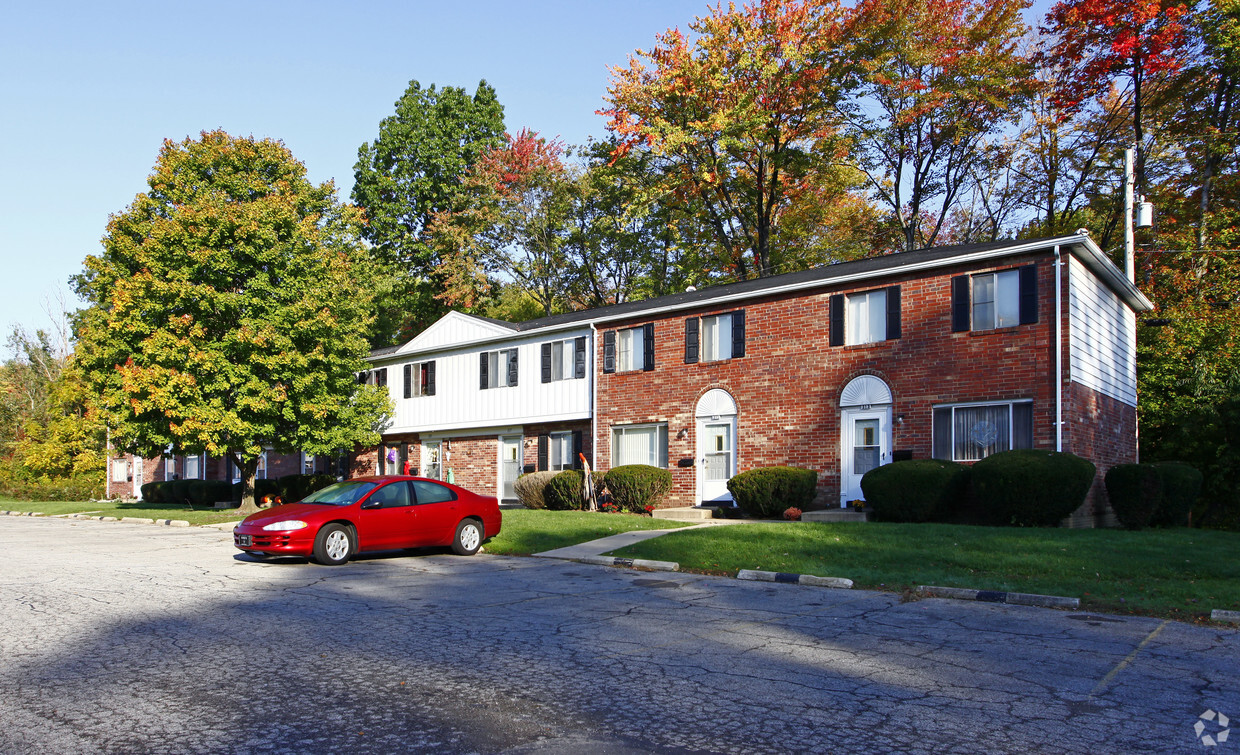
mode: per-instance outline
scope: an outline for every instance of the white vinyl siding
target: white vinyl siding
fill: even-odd
[[[702,341],[701,361],[707,361],[727,360],[732,358],[733,327],[731,314],[724,314],[715,316],[703,317],[701,321]]]
[[[617,362],[616,367],[617,371],[624,371],[641,370],[644,366],[644,328],[632,328],[623,330],[617,331]]]
[[[612,428],[612,467],[634,464],[643,464],[663,468],[667,467],[667,424],[658,424],[618,426]]]
[[[1071,380],[1131,406],[1137,406],[1136,375],[1136,315],[1118,297],[1075,258],[1070,258],[1068,294],[1069,316],[1069,374]]]
[[[887,339],[886,309],[887,303],[887,290],[876,290],[863,293],[854,294],[846,296],[846,345],[854,345],[879,342]]]

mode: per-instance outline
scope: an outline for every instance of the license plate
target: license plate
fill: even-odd
[[[247,534],[238,534],[237,537],[239,546],[252,546],[252,536]]]

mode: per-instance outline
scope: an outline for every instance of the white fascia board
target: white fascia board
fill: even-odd
[[[473,347],[481,345],[501,345],[506,342],[515,342],[538,338],[564,332],[579,331],[572,336],[590,336],[589,324],[587,319],[570,323],[523,331],[515,331],[505,334],[447,344],[421,352],[410,351],[390,353],[378,356],[368,356],[364,360],[378,366],[382,366],[386,363],[401,363],[411,361],[411,357],[426,358],[459,351],[470,351]]]
[[[515,418],[509,421],[508,425],[501,426],[489,425],[481,425],[477,422],[445,423],[423,426],[414,425],[406,426],[389,426],[383,430],[383,435],[415,433],[426,435],[447,436],[464,434],[475,435],[482,435],[505,431],[499,434],[513,434],[520,428],[528,424],[543,424],[574,421],[588,421],[591,417],[589,413],[584,411],[552,415]]]
[[[679,311],[691,310],[804,290],[831,287],[861,281],[895,276],[1022,254],[1035,251],[1051,251],[1056,244],[1070,249],[1085,248],[1087,252],[1078,256],[1136,311],[1152,309],[1154,305],[1124,277],[1088,237],[1073,235],[1060,238],[1043,240],[1033,243],[1015,243],[1010,246],[883,269],[800,282],[753,291],[748,291],[615,315],[591,320],[596,325],[617,321],[641,319]]]

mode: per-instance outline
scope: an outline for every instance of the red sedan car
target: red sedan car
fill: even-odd
[[[250,515],[234,528],[235,547],[250,554],[305,556],[325,565],[343,564],[358,553],[429,546],[450,545],[460,556],[476,554],[484,541],[501,531],[502,517],[496,497],[479,495],[459,487],[434,480],[403,476],[377,476],[348,479],[315,492],[300,502],[282,505]]]

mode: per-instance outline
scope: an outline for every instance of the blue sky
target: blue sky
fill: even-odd
[[[125,209],[144,188],[164,138],[181,139],[212,128],[283,140],[316,182],[334,179],[343,199],[348,197],[358,146],[373,139],[410,80],[472,89],[484,78],[497,89],[510,131],[527,127],[574,144],[603,133],[603,119],[593,113],[602,106],[610,65],[624,64],[635,48],[651,46],[657,33],[707,12],[705,0],[628,0],[624,2],[353,2],[62,2],[9,3],[0,30],[0,323],[5,339],[14,324],[45,328],[43,301],[63,289],[86,255],[98,252],[109,214]]]
[[[316,182],[334,179],[342,198],[348,198],[358,146],[373,139],[410,80],[472,89],[484,78],[497,89],[510,131],[526,127],[575,145],[604,132],[600,109],[611,65],[623,65],[635,48],[650,48],[657,33],[707,13],[706,0],[528,1],[295,2],[66,2],[9,3],[0,32],[0,338],[6,338],[14,324],[45,328],[44,302],[62,290],[73,301],[67,282],[87,254],[98,253],[109,214],[123,211],[144,187],[164,137],[179,140],[213,128],[283,140]]]

